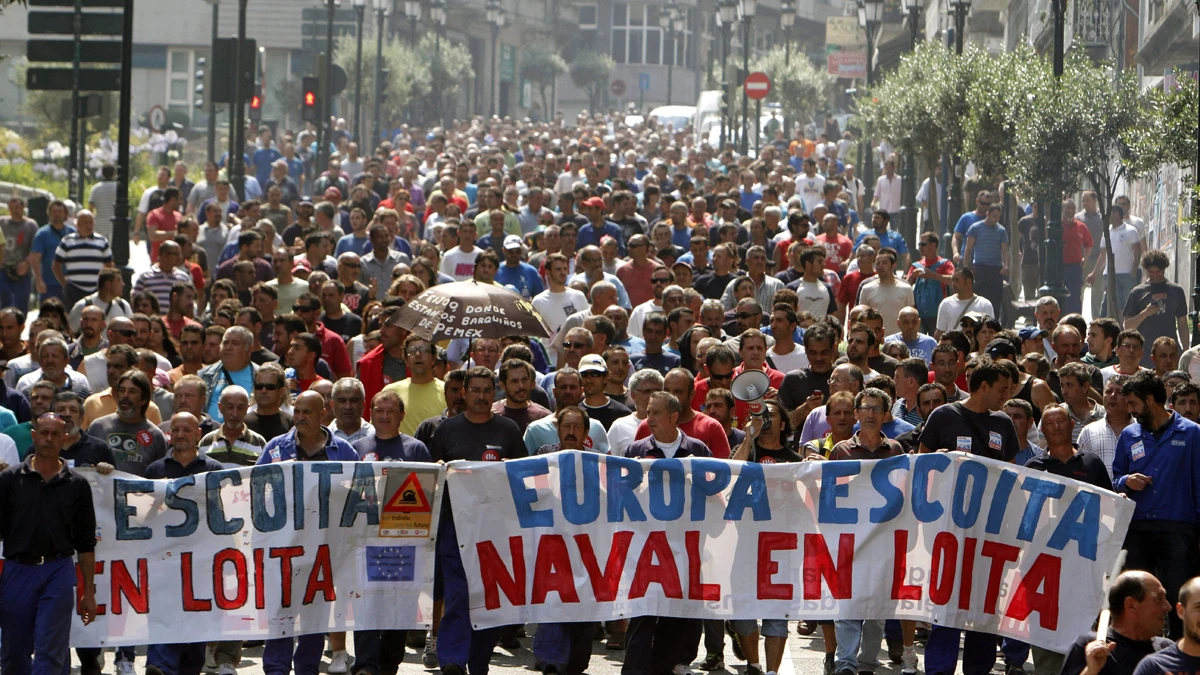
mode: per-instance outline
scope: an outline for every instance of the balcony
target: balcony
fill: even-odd
[[[1161,74],[1178,65],[1195,64],[1200,53],[1200,40],[1193,28],[1196,14],[1188,7],[1194,3],[1184,0],[1142,0],[1141,4],[1144,23],[1143,34],[1144,38],[1137,55],[1137,62],[1143,66],[1147,74]]]

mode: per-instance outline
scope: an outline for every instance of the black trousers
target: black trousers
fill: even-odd
[[[395,675],[405,656],[407,630],[367,630],[354,632],[355,663],[353,668],[355,673],[366,672],[372,675]]]
[[[626,639],[626,653],[621,675],[667,675],[679,664],[689,665],[694,659],[701,636],[702,620],[670,617],[643,616],[630,619]]]
[[[1188,524],[1159,521],[1142,521],[1131,523],[1124,544],[1127,555],[1123,569],[1148,571],[1158,578],[1165,590],[1167,599],[1174,603],[1183,584],[1197,574],[1197,543],[1195,535]],[[1172,611],[1168,614],[1170,622],[1170,639],[1177,640],[1183,636],[1182,623],[1176,612]]]

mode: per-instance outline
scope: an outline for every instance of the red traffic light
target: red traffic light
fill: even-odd
[[[304,105],[307,107],[311,107],[316,105],[315,96],[314,92],[309,91],[304,93]]]
[[[251,96],[250,105],[251,109],[261,109],[261,96],[257,95]]]

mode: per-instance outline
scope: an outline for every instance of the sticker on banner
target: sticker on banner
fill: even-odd
[[[368,582],[411,582],[414,578],[415,556],[415,546],[365,546],[366,577]]]
[[[988,444],[990,449],[998,451],[1002,449],[1002,437],[1000,432],[992,431],[989,434],[989,442]]]
[[[1136,442],[1131,445],[1131,460],[1136,461],[1142,459],[1145,455],[1144,448],[1144,444],[1141,440]]]
[[[957,436],[956,443],[956,450],[968,452],[972,449],[972,438],[969,436]]]
[[[385,500],[380,519],[379,537],[426,537],[431,535],[432,510],[429,497],[416,472],[402,473],[392,472],[385,468],[386,483]]]

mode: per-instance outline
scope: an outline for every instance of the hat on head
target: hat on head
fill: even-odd
[[[965,313],[960,321],[960,325],[968,323],[979,325],[983,323],[986,319],[990,318],[986,313],[975,311]]]
[[[590,372],[607,372],[607,367],[605,362],[601,356],[593,354],[589,354],[582,357],[577,370],[581,373]]]
[[[598,197],[592,197],[583,201],[581,205],[585,207],[601,208],[601,209],[605,208],[605,204],[602,198]]]
[[[293,273],[302,270],[307,272],[311,272],[312,268],[310,262],[305,258],[299,258],[293,262]]]
[[[1046,330],[1036,326],[1029,326],[1019,330],[1018,335],[1021,340],[1033,340],[1048,337],[1049,333]]]
[[[508,250],[516,249],[518,250],[522,248],[521,238],[519,236],[510,234],[505,237],[503,243],[503,249]]]
[[[331,186],[332,187],[327,188],[323,194],[327,199],[331,199],[334,201],[340,201],[342,198],[342,194],[339,188]]]
[[[306,198],[298,201],[297,207],[303,206],[314,207],[314,202],[310,199]]]
[[[995,338],[986,346],[985,353],[994,358],[1004,358],[1015,359],[1017,356],[1017,350],[1009,340],[1002,338]]]

